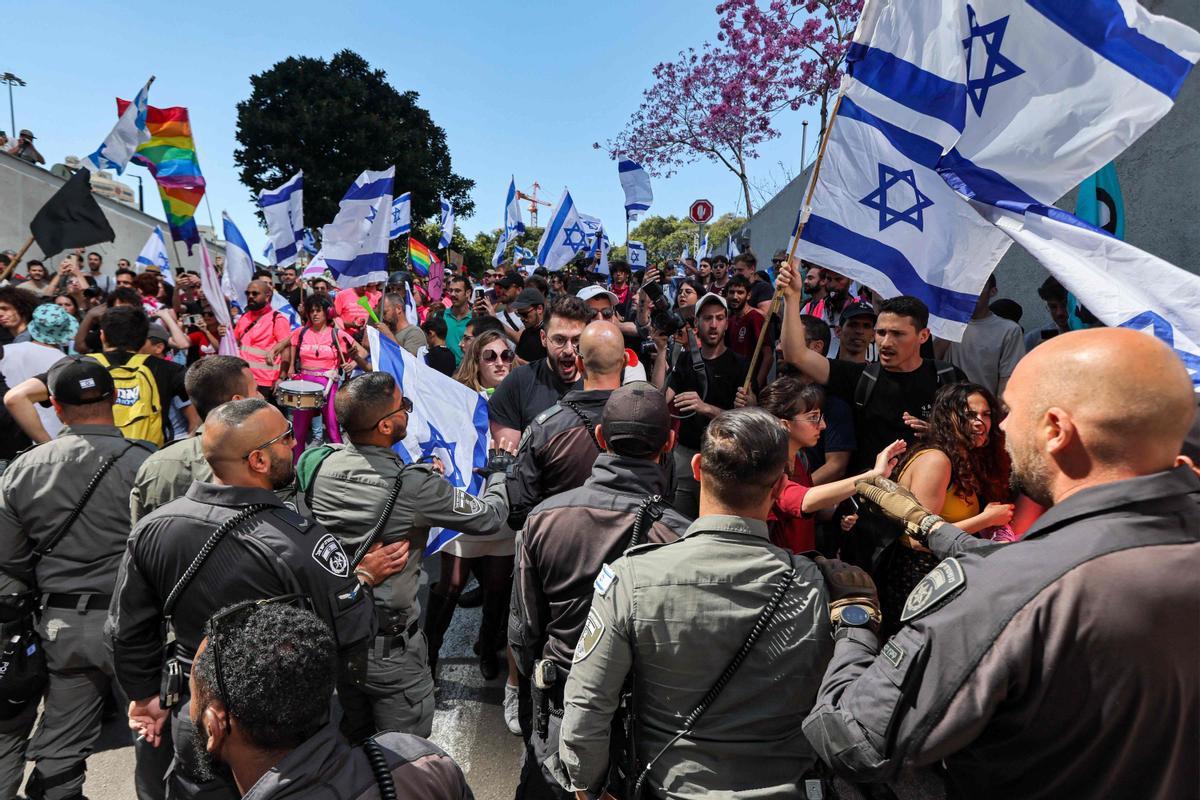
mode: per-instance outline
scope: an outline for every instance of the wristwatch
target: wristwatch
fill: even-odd
[[[835,626],[852,627],[867,627],[880,624],[882,618],[880,612],[871,606],[864,603],[852,603],[831,609],[831,620]]]

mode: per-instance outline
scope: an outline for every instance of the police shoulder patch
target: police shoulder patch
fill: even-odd
[[[483,503],[477,498],[467,493],[461,489],[455,488],[453,494],[452,510],[456,513],[466,516],[472,516],[481,513],[485,507]]]
[[[312,552],[313,559],[325,570],[338,577],[344,578],[349,576],[349,560],[340,543],[332,534],[326,533],[317,542]]]
[[[540,424],[544,424],[549,419],[562,410],[562,406],[558,404],[555,404],[538,415],[535,419],[535,423]]]
[[[585,659],[595,648],[602,638],[605,631],[605,624],[595,609],[590,609],[582,631],[573,654],[573,663],[578,663]]]
[[[966,584],[966,579],[960,564],[954,557],[943,560],[918,583],[907,597],[901,617],[901,622],[907,622],[934,609],[959,593]]]

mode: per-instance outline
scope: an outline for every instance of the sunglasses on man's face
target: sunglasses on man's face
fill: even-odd
[[[482,355],[482,360],[486,363],[493,363],[499,360],[506,364],[511,363],[514,359],[514,353],[510,350],[506,349],[498,352],[493,350],[485,351]]]
[[[264,450],[277,442],[283,441],[286,442],[294,439],[294,429],[290,422],[284,431],[279,435],[250,450],[243,456],[243,460],[248,459],[255,451]]]

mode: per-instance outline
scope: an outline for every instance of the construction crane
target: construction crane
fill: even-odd
[[[530,194],[520,191],[516,192],[519,199],[529,201],[528,209],[531,216],[531,227],[537,227],[538,223],[538,205],[551,206],[550,202],[538,198],[537,194],[540,187],[539,183],[535,182],[531,187]]]

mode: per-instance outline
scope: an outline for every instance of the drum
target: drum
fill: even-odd
[[[318,409],[322,407],[324,400],[324,387],[320,384],[312,381],[302,380],[287,380],[278,382],[276,389],[276,399],[279,405],[295,409]]]

